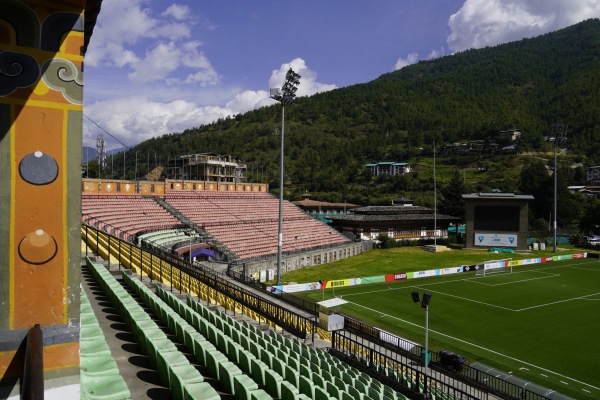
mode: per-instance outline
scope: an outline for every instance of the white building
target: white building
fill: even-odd
[[[374,176],[391,176],[409,173],[411,169],[410,165],[408,163],[398,162],[382,162],[375,164],[367,164],[366,167]]]

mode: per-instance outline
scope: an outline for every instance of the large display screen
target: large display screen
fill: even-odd
[[[518,206],[494,206],[476,205],[474,208],[474,230],[493,231],[506,231],[515,232],[519,231],[520,207]]]

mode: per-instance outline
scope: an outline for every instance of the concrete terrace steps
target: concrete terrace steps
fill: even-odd
[[[433,245],[426,245],[422,247],[423,250],[431,252],[435,252],[435,253],[439,252],[450,251],[451,249],[446,246],[442,245],[435,245],[431,244]]]

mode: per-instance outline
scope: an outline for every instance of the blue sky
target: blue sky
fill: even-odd
[[[85,114],[125,144],[131,146],[153,137],[194,127],[274,103],[268,96],[269,87],[281,87],[286,71],[291,67],[303,77],[297,95],[303,96],[369,81],[381,75],[422,60],[433,59],[471,48],[479,48],[535,36],[571,25],[586,19],[600,17],[600,0],[278,0],[191,0],[175,2],[164,0],[104,0],[85,60]],[[94,146],[99,129],[86,118],[84,122],[84,144]],[[117,141],[105,134],[108,149],[123,147]],[[211,149],[196,149],[201,152]]]

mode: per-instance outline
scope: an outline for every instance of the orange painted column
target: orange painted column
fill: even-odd
[[[0,277],[0,393],[16,395],[20,389],[17,381],[22,372],[24,353],[22,343],[31,327],[40,323],[43,333],[44,349],[43,353],[45,388],[78,386],[79,372],[79,320],[81,192],[81,154],[83,81],[81,48],[84,44],[84,0],[50,1],[0,1],[0,128]]]

